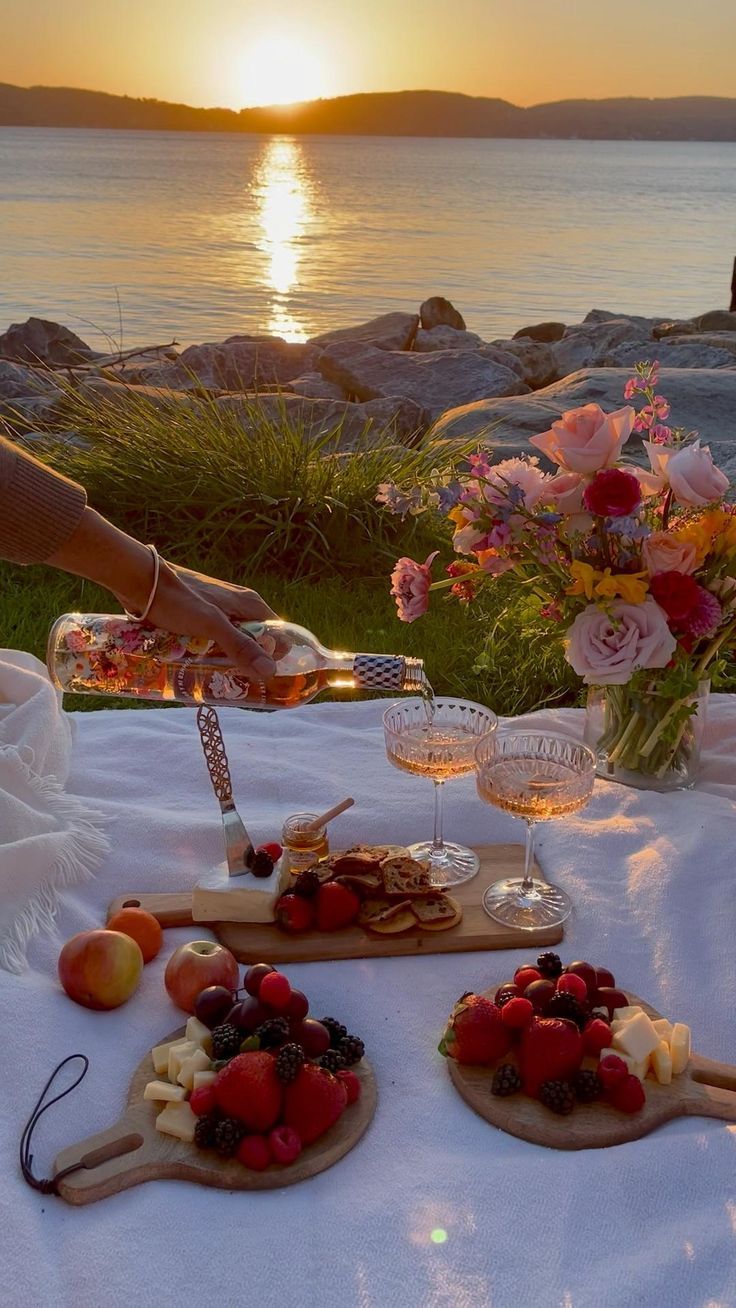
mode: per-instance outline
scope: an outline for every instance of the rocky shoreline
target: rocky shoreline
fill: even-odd
[[[485,341],[468,329],[460,312],[445,298],[433,295],[415,312],[394,312],[296,344],[270,336],[242,335],[177,351],[171,344],[109,355],[96,352],[67,327],[35,317],[0,334],[0,429],[32,445],[52,435],[73,441],[75,432],[64,428],[64,410],[70,384],[86,395],[121,405],[146,399],[157,405],[191,406],[200,396],[240,417],[245,430],[254,421],[254,406],[274,420],[294,420],[309,440],[334,431],[337,448],[356,451],[388,431],[397,442],[456,441],[476,437],[508,454],[525,451],[528,437],[546,428],[563,409],[594,401],[609,409],[621,407],[624,381],[637,360],[657,358],[661,367],[660,389],[669,397],[677,424],[697,429],[723,467],[736,462],[736,313],[716,309],[682,321],[593,309],[581,323],[545,322],[523,327],[510,339]]]

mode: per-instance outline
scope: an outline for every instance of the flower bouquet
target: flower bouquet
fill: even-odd
[[[455,481],[435,479],[423,487],[380,486],[377,498],[393,512],[440,511],[452,524],[454,550],[463,557],[449,564],[445,579],[431,579],[435,553],[422,564],[400,558],[391,577],[400,619],[411,623],[427,609],[431,591],[447,590],[465,604],[500,575],[513,572],[539,600],[541,615],[560,631],[567,661],[589,688],[586,740],[597,751],[599,775],[658,790],[678,789],[694,783],[709,680],[714,664],[736,633],[736,510],[724,501],[730,483],[695,433],[667,425],[670,404],[657,391],[658,363],[640,363],[625,388],[624,400],[642,402],[607,414],[595,403],[568,412],[529,443],[556,465],[555,473],[543,471],[537,456],[492,461],[484,450],[467,458]],[[625,462],[621,454],[632,432],[641,433],[649,468]]]

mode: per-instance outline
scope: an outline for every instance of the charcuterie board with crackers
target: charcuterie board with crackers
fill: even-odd
[[[501,844],[477,848],[481,869],[476,877],[448,891],[432,885],[425,864],[412,860],[407,850],[395,845],[356,846],[314,866],[315,908],[312,921],[297,903],[287,905],[288,912],[303,914],[298,929],[286,929],[275,921],[245,921],[207,920],[206,925],[240,961],[254,961],[264,957],[285,963],[516,948],[553,944],[562,940],[562,926],[530,931],[506,927],[491,920],[480,903],[486,887],[502,877],[522,874],[524,855],[521,845]],[[141,906],[156,917],[163,926],[190,926],[205,919],[193,915],[192,892],[173,894],[126,893],[110,905],[109,916],[125,905]],[[335,925],[350,903],[349,894],[358,901],[353,918],[344,925]],[[284,887],[281,899],[298,899],[295,883]]]

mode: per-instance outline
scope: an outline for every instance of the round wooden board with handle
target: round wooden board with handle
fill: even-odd
[[[361,1096],[320,1139],[305,1148],[295,1163],[285,1166],[273,1164],[262,1172],[252,1171],[233,1159],[220,1159],[212,1150],[202,1150],[156,1130],[155,1120],[164,1105],[142,1099],[145,1085],[156,1078],[149,1051],[138,1065],[131,1080],[126,1109],[116,1125],[62,1151],[55,1161],[54,1176],[77,1162],[85,1165],[59,1182],[58,1193],[66,1201],[77,1206],[90,1203],[151,1180],[186,1180],[226,1190],[263,1190],[280,1188],[313,1177],[339,1161],[357,1144],[369,1126],[376,1109],[377,1089],[374,1071],[365,1057],[353,1069],[361,1081]],[[184,1036],[184,1026],[166,1036],[161,1044]]]
[[[669,1086],[660,1085],[651,1076],[645,1079],[646,1103],[639,1113],[627,1115],[602,1102],[576,1105],[572,1113],[566,1116],[558,1115],[522,1092],[505,1098],[491,1095],[492,1068],[461,1065],[448,1057],[447,1064],[453,1083],[470,1107],[492,1125],[524,1140],[547,1147],[570,1150],[607,1147],[639,1139],[669,1120],[688,1115],[711,1117],[732,1123],[736,1122],[736,1066],[716,1062],[693,1054],[684,1072],[674,1078]],[[629,1004],[642,1006],[654,1021],[662,1015],[636,995],[628,994]],[[483,993],[492,1000],[495,989]],[[586,1060],[586,1065],[595,1066],[594,1060]]]

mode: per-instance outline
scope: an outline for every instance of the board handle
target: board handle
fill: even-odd
[[[736,1124],[736,1067],[705,1058],[697,1054],[692,1056],[689,1068],[690,1087],[689,1110],[697,1114]]]
[[[194,924],[192,913],[192,892],[164,893],[131,892],[114,900],[109,907],[107,914],[107,921],[124,907],[140,907],[155,916],[162,927],[188,927]]]
[[[697,1083],[736,1092],[736,1066],[719,1062],[697,1055],[693,1055],[691,1061],[691,1071],[692,1079]]]
[[[146,1165],[145,1152],[141,1153],[149,1135],[147,1117],[137,1121],[135,1110],[131,1110],[113,1127],[93,1135],[62,1151],[55,1161],[53,1177],[57,1184],[57,1192],[65,1200],[73,1204],[84,1204],[136,1184],[142,1178],[141,1174]]]

